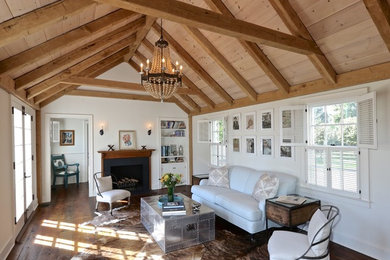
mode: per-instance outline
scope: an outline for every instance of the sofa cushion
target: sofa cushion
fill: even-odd
[[[216,195],[215,199],[215,203],[229,211],[234,213],[250,221],[257,221],[262,219],[262,213],[258,206],[258,202],[250,195],[245,194],[234,190],[230,190],[230,192],[222,192]]]
[[[206,185],[193,185],[191,188],[191,192],[196,195],[210,202],[211,203],[215,203],[216,201],[216,196],[221,193],[228,192],[232,191],[231,190],[226,188],[219,187]]]
[[[279,180],[278,178],[274,176],[272,177],[267,174],[263,174],[259,179],[256,183],[256,184],[253,191],[252,196],[258,201],[264,200],[275,196],[278,190],[279,184]]]
[[[210,173],[209,176],[208,185],[213,186],[229,188],[229,176],[228,167],[220,167],[218,168],[213,168]]]

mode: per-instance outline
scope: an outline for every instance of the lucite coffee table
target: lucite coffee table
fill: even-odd
[[[142,223],[160,247],[165,253],[210,241],[215,239],[215,214],[212,209],[204,205],[201,206],[199,212],[193,212],[192,206],[195,201],[180,193],[175,193],[183,198],[186,209],[186,215],[163,217],[161,209],[158,204],[158,200],[160,195],[141,198],[141,221]]]

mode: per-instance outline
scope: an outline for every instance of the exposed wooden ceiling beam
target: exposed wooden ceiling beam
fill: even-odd
[[[206,71],[188,52],[167,32],[164,29],[163,32],[164,38],[168,41],[170,45],[176,52],[194,72],[198,74],[200,78],[206,82],[219,96],[229,103],[233,103],[233,98],[219,85],[217,81],[212,78]],[[151,27],[159,34],[162,27],[156,23]]]
[[[246,98],[235,100],[234,104],[230,105],[226,103],[217,105],[215,109],[202,108],[200,113],[193,113],[193,115],[210,113],[235,108],[237,108],[284,99],[312,94],[362,84],[383,80],[390,79],[390,62],[388,62],[340,74],[337,75],[337,83],[332,84],[321,79],[291,86],[290,91],[288,94],[277,91],[258,94],[256,102]]]
[[[192,98],[187,95],[182,94],[180,95],[179,95],[181,99],[183,99],[188,105],[192,107],[192,109],[197,111],[199,112],[201,111],[201,107],[194,101],[193,100]]]
[[[388,49],[390,52],[390,7],[389,3],[385,0],[364,0],[365,5],[375,24],[378,30]]]
[[[44,107],[58,99],[70,92],[78,88],[78,86],[72,86],[68,88],[66,88],[64,89],[57,93],[58,94],[53,95],[39,104],[41,108]]]
[[[0,47],[7,45],[20,38],[25,37],[45,28],[45,27],[63,20],[69,19],[70,17],[82,12],[86,9],[97,4],[93,1],[87,0],[82,1],[64,0],[65,1],[60,1],[38,9],[0,24]]]
[[[78,90],[74,90],[70,91],[67,95],[81,96],[96,97],[108,98],[127,99],[136,100],[149,101],[160,102],[160,100],[154,98],[148,95],[131,94],[103,91],[80,90],[78,88]],[[171,101],[167,101],[165,102],[169,102]]]
[[[127,52],[126,48],[102,60],[83,71],[77,74],[77,76],[84,77],[95,77],[103,73],[117,65],[123,62],[123,57]],[[38,104],[46,100],[60,92],[66,89],[75,87],[75,85],[65,84],[58,84],[52,88],[40,94],[34,98],[34,103]],[[77,84],[75,88],[79,87]]]
[[[196,92],[196,96],[197,94],[210,108],[214,108],[215,107],[215,103],[201,90],[184,74],[182,78],[183,84],[185,85],[190,89]],[[152,54],[154,50],[153,44],[151,43],[146,39],[145,38],[142,42],[143,46],[144,45]],[[137,50],[136,55],[138,55],[139,60],[145,60],[146,58],[138,51]]]
[[[124,22],[130,18],[139,15],[130,11],[124,10],[118,10],[101,18],[52,39],[18,54],[10,57],[4,60],[0,61],[0,74],[11,74],[19,70],[24,67],[44,60],[67,47],[77,44],[76,42],[88,40],[98,34],[100,34],[115,26]]]
[[[255,100],[257,95],[256,91],[252,87],[246,80],[217,49],[198,29],[187,26],[183,26],[186,30],[198,43],[208,54],[225,72],[241,89],[250,99]]]
[[[256,43],[243,40],[239,40],[242,46],[270,79],[279,89],[287,93],[288,93],[290,85],[287,81],[283,76],[264,53]],[[235,18],[234,16],[221,0],[205,0],[206,4],[213,10],[222,13],[223,15]]]
[[[37,84],[78,63],[112,45],[120,40],[124,39],[137,31],[137,30],[145,21],[144,17],[139,19],[95,40],[91,42],[87,43],[65,55],[61,56],[54,60],[30,72],[23,75],[15,80],[17,90],[21,89],[25,89]]]
[[[276,0],[270,0],[270,2],[280,17],[291,32],[294,36],[302,37],[313,42],[314,41],[309,32],[289,2],[290,1]],[[330,83],[336,83],[336,73],[332,66],[322,52],[323,51],[319,51],[319,52],[308,54],[309,59],[320,73],[324,79]]]
[[[182,24],[207,30],[245,40],[303,54],[319,53],[319,49],[314,42],[301,38],[250,23],[217,13],[189,4],[174,0],[169,1],[163,0],[151,0],[147,1],[141,0],[96,0],[99,2],[110,4],[117,7],[156,17],[160,17],[166,19]]]
[[[185,112],[188,114],[192,113],[191,112],[190,109],[189,109],[181,102],[175,97],[171,97],[170,99],[172,103],[173,102],[180,108]]]
[[[15,88],[15,83],[13,79],[6,75],[2,75],[4,76],[0,76],[0,88],[4,89],[7,92],[13,95],[22,101],[28,104],[32,107],[36,109],[39,109],[39,107],[34,104],[28,100],[27,100],[25,91],[16,91]]]
[[[149,32],[156,19],[157,18],[153,17],[147,16],[146,19],[145,25],[137,32],[136,39],[130,46],[129,49],[129,53],[123,58],[127,61],[129,61],[133,56],[135,52],[141,44],[142,40],[144,40],[146,36]]]
[[[53,87],[63,80],[77,74],[81,71],[91,66],[108,57],[122,49],[128,47],[131,42],[135,39],[135,36],[133,35],[122,40],[105,49],[94,55],[58,74],[48,79],[43,81],[31,88],[27,90],[28,95],[27,96],[28,99],[34,98],[36,96]]]

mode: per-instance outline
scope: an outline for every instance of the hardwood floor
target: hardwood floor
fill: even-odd
[[[86,237],[82,232],[74,232],[76,225],[90,220],[95,216],[94,212],[95,198],[88,198],[88,184],[83,183],[78,186],[70,184],[67,190],[60,186],[52,192],[52,203],[47,206],[38,208],[20,240],[15,246],[7,259],[16,259],[25,260],[32,259],[36,260],[47,259],[70,259],[74,254],[72,247],[72,241],[85,241]],[[331,248],[331,260],[360,260],[373,259],[337,244],[332,243]],[[227,222],[220,218],[216,218],[216,229],[227,229],[232,232],[241,235],[247,235],[246,232]],[[190,186],[177,187],[175,191],[190,196]],[[140,196],[133,195],[131,198],[132,205],[139,208]],[[162,194],[167,192],[164,190],[151,191],[149,195]],[[101,204],[98,210],[108,210],[107,205]],[[257,239],[264,239],[260,233]],[[51,242],[57,237],[55,245]],[[62,244],[59,244],[58,238],[61,238]],[[51,226],[57,228],[50,228]]]

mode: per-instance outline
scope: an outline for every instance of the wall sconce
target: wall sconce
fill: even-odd
[[[152,125],[150,124],[148,124],[147,129],[148,129],[147,132],[148,135],[151,135],[152,131]]]
[[[102,124],[101,123],[101,128],[99,132],[99,133],[101,136],[104,135],[104,127],[103,129],[104,125]]]

